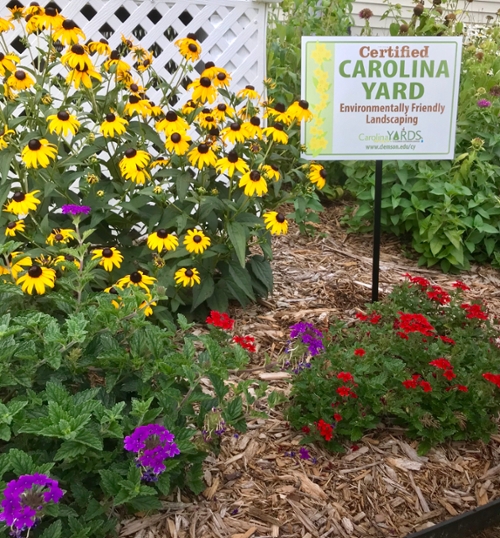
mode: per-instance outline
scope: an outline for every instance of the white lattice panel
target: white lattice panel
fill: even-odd
[[[155,58],[154,65],[157,72],[168,80],[182,58],[174,44],[175,40],[190,33],[195,34],[203,49],[201,60],[195,67],[195,71],[187,74],[183,87],[199,76],[205,62],[212,61],[218,66],[226,68],[232,75],[232,88],[239,89],[250,84],[262,92],[265,75],[266,29],[266,2],[256,2],[249,0],[203,0],[191,1],[145,0],[141,2],[132,0],[59,0],[45,4],[39,0],[41,5],[50,5],[58,8],[64,16],[75,21],[85,33],[88,40],[107,39],[113,49],[119,45],[122,35],[133,38],[135,43],[139,42],[147,49],[153,51]],[[8,7],[28,5],[30,0],[11,0],[5,5],[5,0],[0,0],[0,17],[8,18]],[[20,36],[9,31],[9,47],[23,56],[24,48],[20,41]],[[36,44],[36,36],[29,36],[32,43]],[[188,98],[184,95],[181,102]]]

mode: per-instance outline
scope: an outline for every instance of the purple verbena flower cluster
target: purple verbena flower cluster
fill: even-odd
[[[137,453],[136,461],[143,469],[143,474],[142,478],[146,481],[155,481],[158,474],[162,473],[165,469],[164,460],[180,454],[180,450],[174,442],[174,435],[168,431],[165,427],[155,424],[150,424],[137,427],[132,434],[124,438],[124,446],[125,450]]]
[[[4,498],[1,503],[2,511],[0,514],[0,520],[5,522],[6,525],[12,529],[11,536],[18,538],[22,537],[24,532],[35,526],[39,520],[38,514],[47,503],[52,502],[56,503],[60,500],[64,493],[59,487],[58,482],[43,474],[36,473],[31,475],[23,475],[16,480],[13,480],[8,483],[4,491]]]
[[[311,356],[318,355],[325,348],[322,340],[323,336],[322,332],[314,327],[313,324],[306,322],[300,322],[290,327],[290,338],[293,339],[299,338],[302,343],[306,345]]]
[[[478,101],[477,102],[477,106],[481,108],[487,108],[491,106],[491,102],[486,99],[482,99]]]
[[[83,206],[71,204],[67,204],[62,206],[62,213],[65,214],[77,215],[82,214],[86,214],[90,213],[91,209],[91,207],[87,206]]]

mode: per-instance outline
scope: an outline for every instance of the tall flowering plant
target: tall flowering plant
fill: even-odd
[[[335,323],[330,330],[330,337],[325,340],[325,349],[311,360],[308,368],[301,369],[294,378],[289,417],[294,426],[308,433],[306,440],[323,440],[329,448],[342,450],[345,439],[357,440],[381,423],[402,425],[410,437],[420,439],[420,451],[425,452],[432,445],[446,440],[487,439],[495,429],[494,419],[500,408],[500,374],[498,365],[500,358],[500,335],[496,319],[491,317],[485,304],[468,299],[469,286],[458,280],[448,290],[433,284],[426,279],[406,274],[406,282],[397,286],[386,300],[369,307],[368,312],[358,312],[353,321]]]
[[[156,282],[164,292],[162,300],[171,312],[189,304],[193,310],[206,301],[211,309],[225,310],[231,298],[244,303],[272,290],[270,235],[287,234],[289,217],[283,203],[295,202],[297,219],[305,220],[308,204],[325,182],[321,165],[311,168],[299,159],[299,150],[289,144],[289,137],[298,131],[301,122],[313,118],[307,102],[300,100],[276,103],[267,102],[251,85],[233,92],[230,72],[208,61],[199,74],[192,67],[199,64],[203,49],[193,34],[178,38],[178,68],[169,82],[156,73],[153,53],[125,36],[114,51],[105,40],[89,41],[77,24],[54,9],[33,4],[25,8],[12,8],[9,18],[0,18],[0,115],[1,203],[0,227],[4,245],[0,265],[2,279],[29,294],[61,298],[59,291],[77,288],[79,304],[93,291],[103,290],[119,296],[124,287],[135,286],[143,290],[149,314],[155,309],[151,286]],[[13,29],[21,30],[27,50],[22,58],[8,46]],[[179,87],[186,87],[191,99],[179,102]]]

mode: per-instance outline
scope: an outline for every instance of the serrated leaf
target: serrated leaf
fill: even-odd
[[[101,486],[103,490],[108,496],[115,497],[119,493],[121,488],[119,483],[122,481],[122,477],[118,473],[108,470],[100,470],[99,473],[101,477]]]
[[[86,453],[87,447],[74,441],[70,440],[71,441],[64,441],[59,449],[54,456],[54,461],[66,460],[71,461]]]
[[[26,474],[30,474],[34,472],[35,466],[33,461],[30,455],[21,450],[16,449],[12,449],[8,452],[10,465],[14,473],[19,476]]]
[[[40,536],[40,538],[61,538],[62,530],[62,522],[59,520],[57,520],[48,527]]]
[[[9,425],[4,423],[5,424],[0,424],[0,439],[7,442],[11,439],[11,429]]]
[[[247,240],[247,228],[241,224],[237,222],[227,222],[227,230],[229,238],[235,250],[238,260],[240,263],[241,267],[245,267],[246,254]]]
[[[165,472],[159,476],[157,483],[156,481],[156,485],[158,489],[162,494],[166,496],[169,495],[171,487],[170,475]]]
[[[214,282],[211,276],[207,274],[201,279],[201,284],[193,288],[193,302],[192,306],[191,311],[193,311],[200,305],[207,300],[213,295],[214,291]]]
[[[162,503],[156,497],[152,496],[139,496],[131,500],[130,504],[133,509],[139,511],[149,511],[158,510],[162,508]]]

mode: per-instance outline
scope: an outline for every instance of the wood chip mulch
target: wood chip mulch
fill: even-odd
[[[255,410],[268,412],[269,419],[256,418],[249,421],[248,432],[238,436],[229,431],[222,441],[220,454],[206,459],[204,475],[206,490],[198,498],[189,498],[178,492],[164,502],[164,511],[149,517],[136,517],[123,522],[119,536],[138,538],[251,538],[404,537],[409,533],[430,527],[442,520],[485,504],[500,497],[500,434],[494,435],[488,444],[455,442],[433,449],[424,457],[417,456],[416,443],[406,440],[402,430],[385,428],[372,432],[355,445],[347,444],[345,454],[331,454],[316,446],[307,446],[312,459],[304,460],[299,457],[301,434],[289,428],[280,406],[269,411],[264,397],[254,405]],[[231,384],[243,379],[258,379],[268,383],[268,394],[275,390],[289,394],[289,376],[275,365],[286,344],[289,326],[301,320],[312,322],[325,330],[331,317],[350,319],[371,299],[371,235],[350,235],[339,225],[343,207],[337,205],[324,211],[314,237],[301,236],[294,225],[287,236],[275,238],[274,259],[275,290],[272,297],[245,308],[235,308],[230,312],[235,319],[238,333],[255,335],[260,347],[249,369],[230,378]],[[419,268],[413,258],[404,256],[404,246],[394,237],[383,237],[381,257],[380,291],[382,297],[408,272],[428,279],[448,289],[457,276],[444,274],[437,269]],[[467,294],[469,300],[480,298],[486,301],[491,312],[500,315],[500,273],[491,267],[476,266],[458,277],[472,288]],[[500,529],[480,536],[487,538],[500,535]]]

